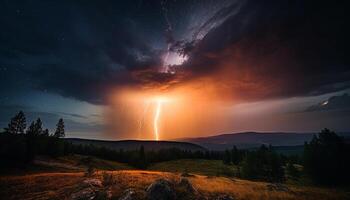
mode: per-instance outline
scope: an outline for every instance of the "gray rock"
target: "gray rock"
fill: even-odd
[[[86,188],[84,189],[83,189],[79,191],[72,194],[71,193],[70,199],[75,200],[91,200],[95,198],[96,196],[96,191],[94,189],[90,188]]]
[[[235,198],[229,195],[228,195],[224,194],[226,195],[221,195],[216,198],[215,200],[235,200]]]
[[[86,179],[83,181],[83,185],[87,187],[102,187],[102,183],[100,179],[94,178],[88,178],[90,179]]]
[[[146,191],[147,193],[147,199],[152,200],[175,200],[176,196],[176,195],[171,183],[168,181],[164,179],[159,179],[154,182],[148,187]]]
[[[131,189],[127,189],[127,191],[126,189],[118,200],[135,200],[137,199],[137,195],[135,190]]]
[[[102,195],[104,195],[105,192],[101,190],[102,186],[102,183],[100,179],[94,178],[90,178],[83,180],[80,186],[81,188],[79,191],[72,193],[69,199],[76,200],[84,200],[95,199]]]

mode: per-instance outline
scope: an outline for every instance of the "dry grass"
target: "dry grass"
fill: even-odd
[[[233,195],[239,200],[280,200],[284,199],[289,200],[333,200],[350,199],[350,194],[342,190],[308,187],[297,187],[289,186],[290,192],[276,191],[269,191],[266,186],[266,183],[232,179],[221,177],[210,177],[197,175],[189,178],[191,182],[198,191],[208,197],[218,194],[224,193]],[[42,173],[42,174],[19,176],[14,176],[0,177],[0,195],[1,199],[67,199],[71,193],[78,190],[84,178],[83,173]],[[103,179],[103,174],[106,173],[112,174],[116,184],[112,187],[113,196],[118,197],[126,188],[133,188],[143,190],[150,184],[157,179],[164,178],[177,183],[181,179],[180,174],[174,173],[148,171],[130,170],[125,170],[123,171],[112,171],[100,172],[96,174],[97,178]]]
[[[20,176],[12,176],[0,177],[0,195],[1,199],[59,199],[66,198],[76,187],[83,179],[83,173],[43,173],[39,174]]]
[[[270,191],[266,188],[267,183],[261,182],[255,182],[243,180],[235,179],[230,179],[222,177],[213,177],[209,178],[204,176],[197,176],[194,178],[190,178],[193,185],[200,191],[208,196],[219,193],[227,193],[232,195],[241,200],[253,200],[251,199],[263,200],[311,200],[315,199],[320,200],[328,200],[332,199],[336,200],[345,199],[349,199],[350,195],[343,191],[329,189],[310,187],[297,187],[289,186],[290,192],[278,191]]]

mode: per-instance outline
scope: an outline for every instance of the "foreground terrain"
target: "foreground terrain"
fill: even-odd
[[[19,172],[3,172],[0,178],[0,195],[1,199],[113,199],[127,199],[132,196],[132,199],[144,199],[148,197],[149,187],[160,180],[164,180],[169,183],[177,199],[236,199],[240,200],[265,199],[271,200],[278,199],[301,200],[305,199],[330,200],[350,199],[350,193],[343,189],[332,189],[304,186],[274,184],[262,182],[256,182],[237,179],[223,172],[228,171],[234,172],[234,167],[230,167],[223,165],[221,161],[194,160],[188,159],[158,163],[150,166],[149,171],[135,170],[131,167],[121,163],[75,155],[55,159],[51,159],[43,157],[38,157],[35,161],[33,166],[26,171]],[[86,174],[87,167],[86,162],[95,167],[95,171],[91,174]]]
[[[119,199],[129,188],[139,192],[142,198],[145,196],[145,189],[156,180],[161,178],[167,180],[175,185],[179,183],[184,174],[174,173],[131,170],[122,170],[120,171],[109,171],[99,172],[91,177],[85,177],[83,172],[60,173],[43,173],[19,176],[4,176],[0,178],[0,196],[4,199],[78,199],[79,192],[84,190],[90,182],[97,185],[94,189],[108,191],[108,196],[112,199]],[[187,175],[186,177],[198,193],[199,196],[204,199],[215,199],[222,195],[229,195],[235,199],[245,200],[252,199],[267,199],[271,200],[278,199],[288,199],[292,200],[313,199],[321,200],[322,199],[349,199],[349,193],[333,189],[323,189],[311,187],[305,187],[285,186],[281,187],[266,183],[219,177],[196,175]],[[112,175],[113,181],[107,183],[105,178],[106,174]],[[101,183],[93,183],[100,179]],[[185,195],[180,192],[177,196]]]

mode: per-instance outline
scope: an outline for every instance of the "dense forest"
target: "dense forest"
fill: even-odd
[[[305,142],[304,148],[304,152],[302,156],[286,156],[275,152],[272,146],[263,146],[254,150],[246,150],[238,149],[234,147],[225,151],[186,151],[175,148],[165,149],[157,151],[146,151],[142,145],[139,150],[125,151],[121,149],[118,151],[102,147],[98,147],[91,145],[74,145],[64,139],[65,135],[64,119],[59,119],[54,133],[49,133],[48,129],[43,129],[43,124],[40,118],[30,124],[28,128],[26,126],[26,119],[23,112],[20,112],[10,120],[8,125],[0,135],[0,156],[2,161],[1,168],[24,168],[32,162],[36,155],[47,155],[53,157],[57,157],[70,154],[78,154],[98,157],[103,159],[116,161],[128,164],[141,169],[146,169],[152,163],[181,159],[195,159],[222,160],[224,164],[235,166],[237,169],[235,176],[247,179],[268,181],[273,182],[283,182],[288,178],[298,180],[302,174],[307,176],[312,180],[314,184],[329,185],[342,185],[347,183],[349,179],[350,158],[347,154],[350,150],[349,145],[345,143],[344,139],[328,129],[324,129],[309,142]]]

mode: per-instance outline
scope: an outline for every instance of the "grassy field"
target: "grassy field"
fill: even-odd
[[[305,186],[293,184],[286,184],[288,190],[275,190],[268,187],[269,183],[236,179],[229,176],[235,173],[235,167],[224,165],[220,160],[196,160],[186,159],[159,163],[151,165],[147,171],[135,170],[128,165],[116,162],[103,160],[92,157],[74,155],[72,156],[67,156],[56,159],[52,159],[45,157],[39,157],[35,160],[34,165],[26,171],[11,173],[0,175],[0,199],[70,199],[71,195],[82,189],[85,180],[93,178],[103,180],[103,173],[111,174],[116,182],[110,187],[113,199],[118,199],[126,189],[133,188],[145,193],[145,188],[157,179],[164,178],[174,183],[178,183],[182,177],[187,173],[186,177],[199,192],[202,195],[210,199],[221,194],[228,194],[233,196],[239,200],[285,200],[335,200],[350,199],[350,193],[345,189],[334,189]],[[96,168],[97,172],[93,177],[86,177],[85,173],[87,166],[87,162]]]
[[[333,200],[350,199],[350,194],[342,190],[308,187],[303,187],[289,186],[289,191],[270,191],[267,186],[267,183],[261,182],[255,182],[243,180],[209,176],[196,175],[188,178],[194,187],[202,194],[209,198],[218,194],[229,194],[240,200],[252,200],[256,199],[263,200],[280,200],[284,199],[289,200]],[[12,176],[0,177],[0,196],[6,199],[69,199],[71,194],[78,190],[81,184],[86,177],[80,172],[74,173],[44,173],[21,176]],[[164,178],[173,182],[178,182],[182,176],[178,173],[158,172],[133,170],[123,170],[119,171],[109,171],[108,173],[112,174],[116,182],[112,187],[112,197],[117,199],[125,189],[131,188],[135,188],[139,190],[144,190],[150,184],[157,179]],[[101,179],[101,172],[94,177]]]
[[[189,159],[180,159],[182,160],[177,160],[158,163],[152,165],[147,169],[149,170],[158,171],[171,172],[188,173],[192,173],[210,176],[232,176],[235,174],[236,168],[233,166],[224,165],[222,161],[220,160],[207,160],[195,159],[197,160]]]

